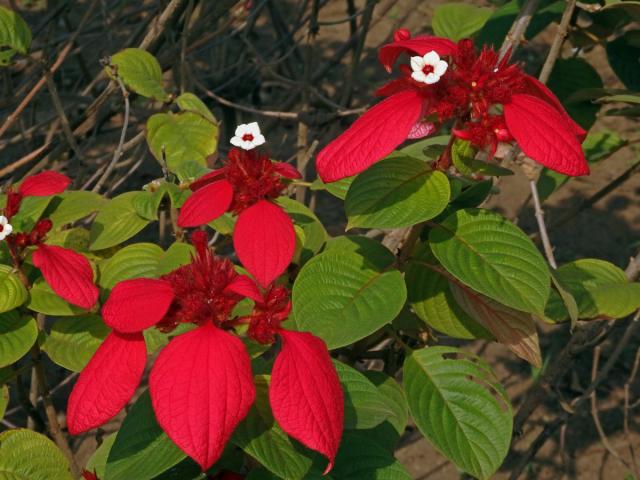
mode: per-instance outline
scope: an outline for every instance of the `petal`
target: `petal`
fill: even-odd
[[[143,278],[120,281],[112,290],[108,299],[102,308],[102,316],[106,324],[115,330],[125,333],[139,332],[156,324],[165,316],[174,298],[173,289],[169,283],[163,280]]]
[[[259,126],[257,122],[252,122],[245,125],[245,133],[249,133],[253,135],[254,137],[257,136],[261,134]]]
[[[249,356],[242,342],[236,337],[208,323],[194,330],[174,338],[160,353],[150,374],[150,393],[157,420],[172,441],[206,470],[218,459],[237,424],[246,416],[255,396],[255,392]]]
[[[28,177],[23,181],[19,188],[19,193],[24,196],[46,196],[58,194],[62,192],[71,184],[71,180],[66,176],[54,171],[46,171],[41,173]]]
[[[220,179],[226,172],[226,168],[219,168],[208,173],[204,175],[190,184],[190,190],[195,191]]]
[[[410,59],[410,63],[412,70],[417,71],[421,71],[425,65],[425,61],[423,57],[419,56],[412,56]]]
[[[233,235],[234,246],[238,257],[243,265],[262,287],[266,287],[286,270],[292,260],[295,248],[295,232],[291,218],[278,206],[266,200],[262,200],[244,211],[238,216]]]
[[[230,183],[226,180],[220,180],[200,188],[191,195],[185,202],[181,208],[178,218],[178,226],[182,228],[189,227],[195,227],[203,225],[217,218],[228,210],[233,198],[233,189]]]
[[[444,60],[441,60],[435,65],[434,69],[434,73],[435,71],[436,75],[441,76],[447,71],[448,67],[448,63]]]
[[[389,73],[394,63],[399,55],[404,52],[417,55],[422,56],[431,51],[435,51],[440,56],[445,56],[453,54],[456,50],[456,44],[448,39],[439,37],[422,35],[384,45],[379,51],[379,60]]]
[[[298,170],[292,165],[288,163],[282,162],[273,162],[274,169],[277,173],[286,178],[293,179],[299,179],[303,177]]]
[[[533,77],[526,75],[524,76],[525,84],[525,89],[523,93],[536,97],[546,102],[556,109],[562,116],[568,124],[570,129],[571,129],[581,142],[586,138],[587,132],[574,121],[568,114],[559,100],[548,87]]]
[[[318,154],[316,164],[319,175],[326,184],[359,173],[388,154],[406,139],[407,135],[421,114],[423,99],[416,90],[406,90],[393,95],[384,100],[368,110],[341,135],[327,146]]]
[[[580,144],[564,118],[556,109],[544,101],[534,96],[522,94],[512,95],[512,101],[504,105],[504,112],[507,128],[525,154],[534,160],[551,169],[569,176],[585,175],[589,173],[589,168]]]
[[[440,57],[437,52],[433,51],[429,51],[431,52],[426,53],[423,58],[424,58],[425,64],[430,65],[435,67],[438,63],[440,61]]]
[[[93,281],[93,271],[87,258],[76,252],[57,246],[52,246],[41,244],[33,254],[33,263],[41,272],[45,280],[56,294],[68,302],[85,309],[90,309],[96,304],[99,292]]]
[[[425,80],[427,84],[433,84],[438,82],[440,78],[439,76],[432,72],[426,76],[426,80]]]
[[[143,373],[146,361],[146,347],[142,334],[121,334],[113,331],[105,339],[81,373],[69,398],[67,410],[67,421],[69,432],[74,435],[81,433],[104,424],[118,413],[130,400],[139,384]]]
[[[257,134],[259,135],[256,135],[253,141],[253,143],[255,146],[259,146],[264,144],[266,142],[265,137],[261,134]]]
[[[344,413],[344,399],[341,385],[325,344],[322,340],[306,332],[294,332],[282,330],[280,334],[282,338],[282,349],[275,361],[272,372],[269,393],[270,402],[275,419],[285,432],[303,444],[327,457],[329,461],[325,474],[331,469],[342,437]]]
[[[257,302],[262,302],[263,298],[255,282],[250,277],[243,275],[239,275],[223,290],[226,292],[231,292],[251,299]]]
[[[422,83],[426,83],[427,81],[427,77],[424,72],[420,71],[414,71],[411,75],[412,78],[416,81]]]
[[[243,142],[242,138],[238,136],[235,136],[230,139],[230,143],[235,146],[238,147],[242,147],[240,146],[244,143]]]

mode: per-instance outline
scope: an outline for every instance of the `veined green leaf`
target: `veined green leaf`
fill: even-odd
[[[0,477],[7,480],[73,480],[68,460],[52,441],[43,435],[26,429],[12,429],[0,433]]]
[[[163,87],[162,71],[160,65],[155,57],[150,53],[145,50],[137,48],[127,48],[117,53],[111,57],[111,66],[105,67],[105,71],[111,76],[115,75],[119,76],[127,87],[136,93],[146,97],[154,98],[161,101],[165,101],[169,98]]]

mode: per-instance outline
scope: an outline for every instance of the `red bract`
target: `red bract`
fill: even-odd
[[[206,233],[198,231],[191,236],[197,252],[191,262],[158,279],[135,279],[122,281],[114,287],[102,311],[105,323],[114,329],[82,372],[70,398],[68,413],[69,430],[76,434],[103,424],[115,415],[131,398],[140,380],[146,357],[141,330],[154,325],[164,331],[171,331],[180,323],[193,323],[196,328],[173,339],[160,353],[150,375],[150,394],[158,423],[175,443],[206,470],[218,459],[237,425],[247,414],[255,398],[255,393],[250,358],[243,343],[231,330],[240,323],[249,323],[249,337],[264,343],[273,343],[277,334],[289,340],[283,343],[280,373],[272,378],[272,387],[281,393],[288,383],[292,384],[291,398],[286,402],[279,393],[272,402],[275,417],[283,419],[282,428],[306,445],[326,455],[332,463],[340,440],[343,414],[342,391],[324,342],[308,334],[282,331],[280,324],[287,316],[291,307],[288,291],[283,287],[269,287],[263,294],[249,277],[239,275],[228,260],[214,256],[208,246]],[[256,303],[253,315],[242,318],[232,318],[232,310],[245,296],[254,299]],[[296,368],[301,367],[307,377],[302,384],[289,376],[295,356]],[[303,416],[313,422],[306,429],[292,420]],[[322,414],[315,396],[328,402]]]
[[[549,168],[570,176],[587,175],[589,169],[580,145],[586,132],[573,122],[553,93],[536,79],[527,75],[517,65],[509,65],[506,59],[499,60],[498,53],[486,47],[478,54],[471,40],[462,40],[457,45],[446,39],[426,36],[411,38],[407,30],[399,30],[394,37],[394,42],[381,48],[380,61],[389,71],[399,55],[404,52],[411,56],[411,66],[405,64],[400,66],[401,77],[386,84],[376,94],[389,97],[370,109],[339,137],[322,150],[317,157],[317,169],[320,176],[326,183],[359,173],[388,154],[407,138],[416,138],[433,133],[437,125],[447,121],[454,122],[453,134],[470,141],[476,148],[488,149],[490,156],[494,155],[498,143],[516,140],[526,155]],[[429,56],[439,59],[438,54],[446,59],[441,72],[434,73],[434,65]],[[539,121],[544,115],[544,125],[539,125]]]
[[[14,232],[5,239],[15,254],[20,254],[28,247],[36,247],[33,256],[33,263],[41,272],[45,280],[56,294],[68,302],[85,309],[91,309],[97,302],[99,292],[93,281],[93,271],[89,262],[83,255],[62,247],[46,245],[45,240],[53,225],[49,219],[40,219],[30,232]],[[26,178],[19,187],[17,192],[10,188],[8,194],[7,203],[4,213],[9,220],[19,212],[23,198],[30,196],[47,196],[62,193],[71,182],[69,178],[56,172],[48,171]]]
[[[284,272],[293,257],[295,246],[295,234],[293,224],[288,215],[273,200],[280,196],[287,186],[283,179],[299,178],[300,174],[292,166],[271,161],[268,156],[254,150],[246,151],[234,147],[229,153],[225,166],[206,175],[192,184],[193,193],[182,206],[178,220],[179,227],[195,227],[203,225],[215,219],[227,211],[235,213],[238,217],[233,237],[237,255],[241,262],[264,288]]]

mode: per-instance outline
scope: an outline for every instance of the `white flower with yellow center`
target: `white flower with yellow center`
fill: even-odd
[[[235,131],[235,134],[230,141],[234,146],[239,147],[245,150],[250,150],[265,143],[265,137],[261,134],[259,126],[257,122],[253,122],[251,123],[238,125]]]
[[[427,84],[433,84],[437,83],[447,70],[449,64],[445,61],[440,59],[438,53],[434,51],[430,51],[423,56],[413,56],[410,60],[411,67],[413,71],[411,76],[415,81]]]
[[[4,240],[4,239],[12,233],[13,229],[12,225],[8,223],[8,219],[4,216],[0,215],[0,241]]]

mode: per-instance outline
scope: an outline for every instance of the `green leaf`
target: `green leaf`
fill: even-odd
[[[137,48],[127,48],[117,53],[111,57],[111,66],[105,67],[106,72],[111,76],[118,75],[122,80],[126,87],[143,96],[163,101],[169,100],[163,86],[162,71],[160,65],[155,57],[147,51]]]
[[[345,415],[344,424],[346,429],[366,429],[374,427],[393,415],[394,411],[390,408],[382,395],[373,383],[361,373],[341,362],[335,361],[333,362],[341,382],[345,399]]]
[[[87,191],[69,191],[61,194],[55,198],[56,206],[49,218],[56,228],[72,223],[85,217],[99,210],[106,201],[100,194]]]
[[[67,459],[54,443],[45,436],[26,429],[13,429],[0,433],[0,477],[4,480],[73,480]]]
[[[109,453],[105,471],[105,478],[112,480],[128,480],[134,478],[138,480],[150,480],[177,464],[187,456],[180,450],[169,438],[157,423],[148,391],[145,391],[131,408],[117,434]]]
[[[158,220],[158,210],[164,196],[165,191],[161,190],[155,192],[143,191],[139,192],[139,194],[133,198],[132,204],[137,214],[141,217],[147,220],[154,221]]]
[[[117,252],[114,256],[102,263],[99,268],[100,272],[99,285],[106,289],[111,289],[119,282],[123,280],[135,278],[152,278],[157,276],[156,274],[160,260],[164,254],[163,250],[157,245],[149,243],[140,243],[130,245]]]
[[[239,424],[234,433],[231,441],[272,472],[280,477],[293,480],[306,479],[313,465],[313,461],[307,450],[284,433],[274,420],[269,404],[268,395],[268,377],[259,375],[255,377],[256,391],[256,399],[246,418]]]
[[[514,309],[532,313],[543,313],[550,291],[550,274],[544,259],[530,239],[516,226],[497,213],[479,209],[466,209],[454,212],[430,232],[429,241],[433,253],[440,262],[452,275],[471,288],[501,303]]]
[[[449,281],[443,274],[433,267],[437,264],[433,255],[425,245],[411,260],[408,266],[405,278],[408,294],[408,299],[416,315],[428,325],[435,329],[452,337],[465,339],[480,338],[491,338],[491,334],[466,313],[457,303],[450,288]]]
[[[536,367],[540,367],[542,363],[539,341],[534,320],[530,314],[512,309],[494,301],[467,288],[452,283],[450,287],[455,300],[465,312],[491,332],[497,341],[503,344],[518,356]]]
[[[87,462],[85,469],[93,473],[95,471],[100,479],[104,478],[106,464],[109,451],[114,442],[116,437],[116,433],[113,433],[106,436],[102,439],[102,442]]]
[[[186,92],[177,97],[176,102],[182,111],[188,111],[199,114],[212,123],[218,123],[214,115],[202,101],[196,95]]]
[[[114,198],[103,205],[99,211],[91,227],[91,241],[90,250],[94,251],[109,248],[118,245],[134,236],[150,223],[149,221],[141,217],[137,214],[133,204],[134,198],[141,192],[126,192]]]
[[[19,212],[12,218],[11,223],[15,231],[30,232],[47,208],[53,198],[52,196],[40,197],[30,196],[24,198],[21,203]]]
[[[292,219],[295,225],[301,227],[304,235],[304,241],[302,245],[302,251],[300,259],[300,264],[305,262],[321,249],[327,239],[328,235],[323,225],[314,213],[303,204],[287,197],[278,197],[277,202],[289,215]]]
[[[393,414],[379,425],[367,432],[381,445],[387,447],[390,451],[394,451],[397,443],[404,432],[408,421],[408,407],[406,397],[402,386],[392,377],[377,371],[367,371],[363,373],[376,387],[382,396],[387,407]]]
[[[63,316],[71,316],[83,314],[87,311],[69,303],[57,295],[45,281],[43,278],[38,278],[33,284],[30,290],[30,299],[27,306],[30,310],[48,315]]]
[[[153,154],[159,162],[163,164],[163,151],[166,159],[168,169],[173,172],[179,169],[182,164],[188,161],[193,161],[203,166],[207,165],[205,159],[216,151],[218,134],[218,127],[198,114],[190,112],[182,112],[177,114],[171,113],[160,113],[152,115],[147,122],[147,141]]]
[[[195,250],[190,244],[179,242],[174,242],[167,250],[160,259],[157,266],[156,276],[164,275],[171,272],[179,267],[190,263],[193,255],[195,254]]]
[[[395,257],[392,252],[376,240],[364,236],[346,235],[330,239],[326,246],[326,251],[332,251],[344,253],[351,252],[365,258],[378,269],[383,270],[390,266],[395,261]]]
[[[47,245],[56,245],[79,252],[88,253],[90,238],[90,231],[82,227],[74,227],[63,230],[54,230],[47,235]]]
[[[2,49],[2,54],[0,57],[0,66],[4,66],[9,65],[11,59],[16,52],[24,54],[28,52],[31,42],[31,32],[28,26],[21,16],[14,12],[0,5],[0,46]]]
[[[311,186],[311,190],[325,190],[334,196],[342,200],[346,198],[347,193],[353,181],[357,177],[352,176],[341,179],[335,182],[325,183],[319,178],[314,181]]]
[[[293,309],[297,327],[301,330],[310,331],[324,340],[330,349],[348,345],[367,336],[393,320],[402,308],[406,299],[406,289],[401,273],[394,269],[383,270],[363,256],[357,253],[332,249],[320,254],[309,261],[301,270],[293,286]]]
[[[392,453],[377,443],[365,431],[350,431],[344,433],[334,467],[330,474],[335,479],[366,479],[389,480],[410,480],[411,477],[404,467],[394,457]]]
[[[27,301],[29,294],[17,275],[9,265],[0,265],[0,313],[6,312],[14,309],[22,305]]]
[[[560,266],[555,272],[559,283],[571,293],[577,303],[580,318],[587,319],[603,316],[611,318],[624,318],[640,307],[640,283],[629,283],[626,276],[622,270],[609,262],[597,259],[582,259]],[[568,318],[568,312],[559,294],[553,292],[546,309],[546,316],[559,322]]]
[[[452,163],[461,174],[469,176],[473,174],[481,174],[487,176],[504,176],[513,175],[512,171],[498,165],[475,159],[477,152],[470,142],[458,138],[453,143],[451,151]]]
[[[462,3],[449,3],[436,6],[433,16],[432,25],[434,32],[437,36],[449,38],[454,41],[458,41],[464,38],[469,38],[480,30],[493,13],[491,9]]]
[[[501,465],[509,449],[512,431],[512,414],[507,394],[487,364],[476,356],[452,347],[429,347],[413,352],[406,360],[404,366],[404,383],[411,413],[419,429],[431,443],[460,469],[480,479],[489,478]]]
[[[71,371],[79,372],[84,368],[108,334],[110,330],[98,315],[88,315],[58,319],[53,324],[43,344],[42,348],[55,363]]]
[[[424,161],[410,157],[405,156],[386,159],[375,164],[357,177],[349,189],[345,202],[345,209],[349,222],[347,228],[361,227],[376,228],[394,228],[414,225],[437,216],[447,206],[450,196],[449,181],[444,173],[431,170]]]
[[[587,131],[594,124],[597,114],[600,109],[600,105],[589,100],[575,101],[566,101],[567,98],[580,92],[585,90],[603,88],[603,83],[598,73],[591,65],[581,58],[571,58],[567,59],[558,59],[555,64],[547,85],[562,102],[570,116],[583,128]]]
[[[638,68],[638,58],[640,58],[640,46],[633,44],[633,32],[629,31],[615,40],[606,43],[606,50],[609,63],[611,67],[621,81],[629,90],[640,91],[640,68]]]
[[[576,327],[579,316],[579,309],[576,301],[572,294],[566,289],[560,280],[555,270],[551,270],[551,277],[554,290],[552,290],[552,296],[554,291],[560,296],[570,320],[572,329]],[[547,307],[550,306],[548,302]]]
[[[212,221],[208,223],[209,226],[218,232],[223,235],[231,235],[235,227],[236,217],[230,213],[226,212],[219,217]]]

